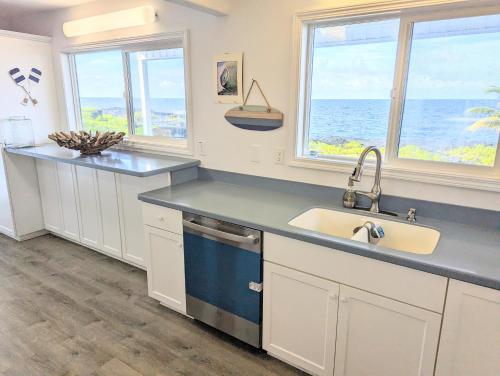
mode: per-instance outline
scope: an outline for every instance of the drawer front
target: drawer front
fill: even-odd
[[[182,235],[183,232],[182,227],[182,212],[180,211],[155,205],[147,204],[143,204],[143,216],[144,224],[157,228],[169,231],[177,234]]]
[[[372,259],[301,241],[267,233],[264,236],[264,260],[272,262],[333,281],[367,291],[439,313],[443,312],[447,283],[447,278],[390,263]]]

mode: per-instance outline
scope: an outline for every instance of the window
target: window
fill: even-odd
[[[124,97],[124,76],[122,62],[122,55],[120,51],[106,51],[104,52],[95,52],[76,54],[75,59],[76,76],[78,84],[78,94],[80,106],[81,128],[87,131],[115,131],[128,133],[127,114],[126,101]]]
[[[494,109],[498,104],[495,95],[495,86],[500,86],[499,60],[500,56],[500,15],[496,15],[414,23],[407,82],[398,153],[399,157],[426,160],[493,166],[497,148],[500,117],[500,108]],[[495,112],[497,113],[496,128],[493,119],[490,125],[485,119]]]
[[[157,50],[133,52],[128,55],[131,79],[132,103],[134,110],[133,130],[135,135],[160,136],[176,139],[186,139],[186,105],[183,48],[174,48],[176,49]]]
[[[188,118],[186,88],[185,52],[182,42],[164,43],[157,41],[153,43],[135,43],[108,49],[90,49],[80,52],[74,52],[69,55],[72,62],[74,80],[73,91],[76,98],[76,124],[78,129],[89,131],[119,131],[127,133],[127,141],[142,143],[157,143],[185,150],[188,146]]]
[[[372,144],[384,151],[386,142],[390,110],[390,95],[393,82],[394,67],[396,58],[399,20],[392,20],[359,23],[336,26],[317,27],[313,29],[313,40],[310,105],[307,141],[304,145],[304,152],[314,156],[328,157],[333,155],[351,157],[358,156],[366,144]]]
[[[301,46],[296,147],[296,156],[299,161],[332,162],[343,164],[357,157],[366,146],[375,145],[384,153],[386,167],[400,170],[409,168],[422,171],[450,171],[498,177],[500,171],[499,142],[500,118],[500,74],[498,68],[500,57],[500,8],[489,8],[448,12],[443,10],[430,12],[398,11],[396,16],[344,17],[325,21],[323,12],[318,14],[319,20],[315,20],[310,13],[301,18]]]

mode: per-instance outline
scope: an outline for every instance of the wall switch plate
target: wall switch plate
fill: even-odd
[[[261,145],[253,144],[255,145],[251,145],[250,154],[250,161],[256,163],[260,163],[260,155]]]
[[[207,148],[206,143],[207,142],[199,140],[201,141],[197,141],[197,150],[199,155],[202,156],[206,156]]]
[[[284,155],[285,151],[284,148],[276,148],[275,151],[274,159],[275,163],[279,164],[283,164],[284,162]]]

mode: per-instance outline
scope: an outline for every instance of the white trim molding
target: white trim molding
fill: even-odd
[[[303,21],[321,21],[326,19],[347,17],[351,18],[357,16],[367,16],[375,14],[390,13],[388,12],[398,13],[402,11],[415,10],[432,7],[434,11],[438,7],[445,7],[448,5],[459,5],[467,7],[473,7],[494,5],[498,5],[498,0],[386,0],[384,1],[368,2],[363,4],[351,5],[347,5],[336,7],[300,11],[295,14],[295,19]]]
[[[45,43],[49,43],[49,45],[52,41],[51,37],[39,35],[23,33],[6,30],[0,30],[0,37],[6,37],[19,39],[28,40]]]
[[[80,43],[70,44],[60,50],[62,64],[62,75],[65,86],[65,97],[67,113],[67,122],[70,129],[77,130],[81,128],[79,110],[80,106],[77,91],[77,85],[74,62],[74,54],[102,50],[121,50],[123,54],[148,49],[183,48],[186,116],[186,129],[187,137],[186,141],[180,142],[171,139],[151,136],[134,136],[130,130],[131,125],[129,120],[129,129],[130,135],[125,138],[125,142],[119,147],[131,150],[148,150],[160,153],[187,155],[192,155],[194,151],[194,132],[192,110],[189,34],[188,30],[159,33],[133,37],[127,37],[88,43]],[[126,80],[127,101],[130,101],[130,86]]]
[[[107,49],[132,47],[139,44],[152,44],[156,43],[161,44],[169,41],[172,42],[190,39],[188,30],[166,32],[129,37],[125,37],[98,41],[94,42],[78,43],[71,43],[61,49],[60,53],[74,53]]]
[[[500,192],[500,150],[497,151],[494,167],[477,166],[453,163],[414,160],[399,158],[394,145],[399,137],[399,123],[401,103],[404,99],[404,95],[411,36],[411,23],[424,20],[452,18],[496,13],[500,13],[500,4],[497,0],[387,0],[350,6],[343,6],[326,9],[307,10],[294,14],[293,27],[291,107],[289,135],[289,165],[293,167],[318,169],[346,173],[351,173],[355,162],[349,158],[311,158],[303,155],[304,131],[308,126],[306,117],[310,82],[309,78],[311,67],[310,51],[312,42],[310,30],[319,24],[340,24],[344,22],[355,22],[384,19],[392,17],[400,18],[401,22],[398,45],[398,50],[391,105],[391,115],[383,171],[383,176],[395,179],[494,192]],[[373,168],[368,161],[367,174],[374,174]],[[500,134],[497,148],[500,149]]]
[[[168,1],[184,6],[201,11],[217,16],[226,16],[229,14],[230,4],[230,0],[168,0]]]

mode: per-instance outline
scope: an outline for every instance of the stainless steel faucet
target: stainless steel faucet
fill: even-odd
[[[355,208],[357,205],[357,196],[360,195],[368,197],[371,201],[371,205],[368,211],[372,212],[379,213],[379,203],[381,195],[381,188],[380,184],[381,176],[381,170],[382,156],[380,150],[374,146],[369,146],[363,150],[352,174],[349,178],[348,187],[344,194],[343,199],[344,207],[351,208]],[[354,182],[360,182],[361,180],[362,170],[367,156],[370,152],[374,152],[376,157],[376,169],[373,187],[370,192],[361,191],[353,189],[354,185]]]

